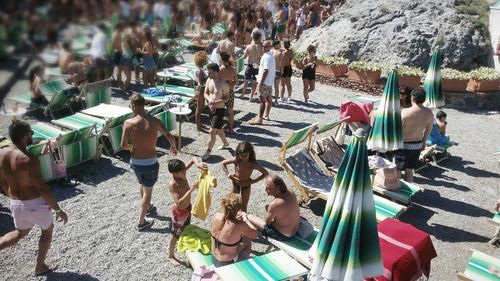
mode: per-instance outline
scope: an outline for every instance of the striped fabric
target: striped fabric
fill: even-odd
[[[208,267],[212,265],[213,265],[211,254],[207,254],[205,255],[198,251],[194,252],[190,251],[186,251],[186,255],[189,262],[194,270],[202,266],[204,266]]]
[[[86,46],[90,43],[91,43],[89,38],[85,36],[80,36],[72,39],[71,43],[72,51],[75,53],[80,52],[89,48]]]
[[[53,158],[51,154],[49,153],[42,154],[42,150],[44,149],[45,143],[41,144],[38,144],[29,146],[28,148],[28,152],[36,156],[37,156],[39,163],[43,180],[46,182],[50,181],[56,178],[55,174],[55,170]]]
[[[236,61],[236,70],[237,74],[239,74],[243,75],[244,73],[244,67],[245,65],[243,56],[239,57]]]
[[[121,139],[123,132],[123,125],[118,125],[120,126],[117,126],[110,128],[108,134],[110,142],[112,147],[113,153],[115,153],[115,154],[121,151],[122,150],[121,145]]]
[[[376,218],[379,223],[387,218],[391,218],[395,219],[399,217],[406,209],[406,207],[384,198],[376,195],[373,196],[374,199]]]
[[[490,265],[495,267],[496,269],[500,269],[500,259],[496,258],[475,250],[473,250],[471,259],[469,260],[466,268],[463,274],[459,274],[460,277],[465,277],[464,280],[485,281],[500,281],[500,278],[493,274],[488,268]]]
[[[384,152],[397,150],[403,148],[403,143],[402,126],[400,106],[399,89],[398,77],[397,70],[392,70],[388,77],[388,78],[381,101],[376,113],[374,123],[369,135],[367,145],[368,149]]]
[[[317,123],[293,132],[289,139],[284,143],[281,149],[281,150],[288,149],[303,142],[304,141],[317,129],[318,125]]]
[[[310,280],[356,280],[383,275],[383,267],[376,223],[375,205],[372,191],[365,137],[354,135],[339,168],[338,173],[328,199],[319,232],[312,249],[317,252],[310,272]]]
[[[59,119],[50,121],[54,124],[68,129],[79,129],[90,126],[95,124],[96,126],[97,132],[100,132],[104,126],[106,121],[103,119],[80,113],[75,113],[75,114]]]
[[[172,94],[176,94],[192,98],[195,96],[195,90],[192,88],[174,85],[166,84],[168,85],[164,85],[156,86],[156,88],[167,91],[168,92]]]
[[[498,213],[496,213],[492,219],[492,221],[500,227],[500,212]]]
[[[65,162],[67,168],[73,167],[78,164],[98,157],[98,140],[96,135],[89,137],[84,139],[80,141],[65,145],[59,148],[61,157]]]
[[[102,103],[106,104],[110,104],[111,102],[111,88],[105,88],[107,89],[102,89],[91,92],[87,92],[85,98],[86,108],[90,108],[98,105]]]
[[[126,120],[133,117],[133,113],[130,112],[130,113],[125,114],[112,118],[108,120],[108,126],[111,128],[122,125],[125,121]]]
[[[380,101],[380,100],[381,99],[372,97],[358,96],[354,96],[356,97],[351,97],[350,100],[353,101],[368,102],[373,104]]]
[[[31,94],[30,92],[26,92],[18,95],[13,96],[9,96],[8,99],[12,101],[24,104],[31,104]],[[45,95],[45,96],[48,100],[52,99],[53,95]]]
[[[211,30],[212,30],[213,33],[217,33],[221,34],[225,32],[227,29],[227,23],[218,23],[214,25]]]
[[[237,280],[240,281],[254,281],[287,280],[307,274],[307,269],[305,268],[289,256],[284,252],[280,250],[228,265],[217,268],[215,270],[218,275],[222,280],[231,281]]]
[[[442,88],[441,66],[443,58],[442,57],[442,53],[439,49],[432,52],[431,62],[428,69],[423,87],[426,93],[426,100],[423,105],[430,108],[438,108],[444,106],[445,104]]]
[[[176,115],[167,110],[165,111],[164,111],[155,115],[154,116],[160,120],[162,124],[166,127],[168,131],[172,131],[176,129]],[[159,136],[161,135],[159,132]]]
[[[32,129],[34,133],[32,137],[32,138],[35,143],[43,140],[54,139],[60,135],[64,134],[65,132],[56,128],[43,123],[39,122],[31,126]]]
[[[321,126],[320,125],[316,131],[316,134],[324,133],[325,132],[331,130],[340,124],[343,120],[344,119],[337,119],[336,121],[329,123],[327,123]]]
[[[311,268],[312,264],[309,258],[308,252],[312,246],[318,234],[318,230],[314,230],[312,234],[305,238],[300,237],[296,235],[291,238],[290,240],[286,241],[280,241],[270,238],[268,238],[271,244],[283,251],[299,262],[304,265],[308,268]]]
[[[40,91],[45,95],[54,95],[59,92],[61,92],[68,89],[72,87],[71,85],[67,83],[62,79],[57,79],[59,80],[54,80],[40,84],[39,87]]]
[[[151,96],[147,94],[142,94],[146,101],[148,102],[161,103],[165,101],[168,96],[169,95],[161,96]],[[181,98],[181,103],[188,104],[191,99],[192,98],[182,97]]]
[[[419,192],[423,191],[424,189],[412,183],[407,182],[402,180],[400,180],[400,189],[396,190],[390,190],[383,188],[375,186],[373,186],[373,190],[378,193],[386,196],[392,199],[402,203],[407,204],[411,202],[411,198],[416,194]]]

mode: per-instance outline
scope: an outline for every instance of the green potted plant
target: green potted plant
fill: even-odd
[[[298,50],[293,50],[292,62],[292,66],[298,69],[302,69],[304,68],[303,61],[307,56],[308,55],[306,51],[302,52],[296,51]]]
[[[381,73],[383,66],[379,64],[365,61],[355,61],[349,64],[348,79],[358,81],[370,83],[376,83],[379,81]]]
[[[347,66],[348,60],[342,57],[336,56],[327,56],[325,57],[321,57],[318,63],[317,70],[320,73],[330,76],[340,77],[345,75],[347,71]]]
[[[467,90],[477,92],[481,92],[498,91],[500,84],[500,73],[493,68],[481,67],[481,68],[474,70],[470,72],[470,78],[468,83]]]
[[[398,73],[399,85],[406,85],[410,87],[412,89],[419,87],[420,85],[421,80],[424,75],[424,73],[420,68],[402,65],[398,67]]]
[[[442,90],[446,92],[466,92],[467,87],[470,77],[469,73],[468,73],[454,69],[448,68],[444,68],[441,70],[442,84]]]

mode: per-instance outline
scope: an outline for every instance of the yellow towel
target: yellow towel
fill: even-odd
[[[179,252],[183,252],[187,250],[194,252],[199,251],[204,254],[208,254],[211,253],[211,234],[209,230],[198,227],[194,225],[187,225],[184,229],[179,238],[177,248]]]
[[[217,180],[206,170],[200,172],[201,173],[198,179],[198,189],[197,193],[192,210],[192,215],[204,221],[208,214],[210,208],[211,202],[211,198],[210,189],[217,186]]]

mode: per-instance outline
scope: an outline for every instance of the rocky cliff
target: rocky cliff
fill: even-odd
[[[318,27],[307,30],[294,45],[295,50],[304,51],[310,43],[318,47],[318,56],[329,55],[338,55],[352,60],[365,60],[384,63],[393,65],[400,64],[419,66],[426,69],[429,63],[431,50],[439,46],[444,51],[444,66],[465,70],[469,70],[478,66],[487,64],[488,55],[491,51],[487,36],[482,36],[479,30],[474,28],[469,17],[458,12],[454,0],[348,0],[341,8],[325,22]]]

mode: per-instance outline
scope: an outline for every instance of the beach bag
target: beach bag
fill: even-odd
[[[397,167],[394,165],[392,165],[386,168],[377,169],[376,175],[375,176],[373,185],[379,187],[390,190],[396,190],[400,188],[400,184],[399,180]]]
[[[67,177],[67,173],[65,161],[63,160],[55,160],[55,165],[54,170],[56,178],[65,178]]]

